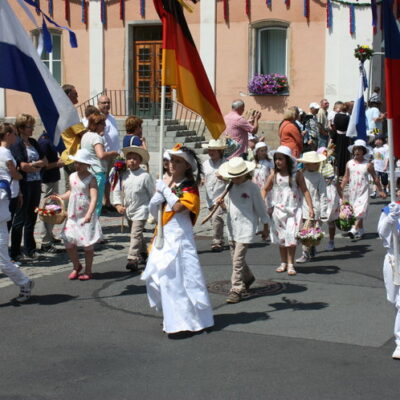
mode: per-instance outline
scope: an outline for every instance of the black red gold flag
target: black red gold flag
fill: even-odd
[[[179,0],[153,0],[157,12],[163,24],[163,38],[162,85],[168,85],[176,89],[177,95],[177,100],[182,104],[202,116],[213,138],[217,139],[225,129],[225,123],[215,96],[190,32]]]

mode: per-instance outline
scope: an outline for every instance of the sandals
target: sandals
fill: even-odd
[[[285,263],[281,263],[281,264],[276,270],[276,272],[281,273],[285,272],[287,269],[287,264]]]
[[[74,268],[72,272],[69,274],[68,279],[70,280],[74,280],[78,279],[79,275],[79,274],[82,269],[83,268],[81,264],[79,264],[77,269]]]
[[[80,275],[79,278],[80,281],[86,281],[92,279],[93,275],[92,277],[92,274],[85,274],[87,273]]]
[[[297,274],[297,273],[295,269],[293,264],[289,264],[288,267],[287,271],[288,275],[293,276]]]

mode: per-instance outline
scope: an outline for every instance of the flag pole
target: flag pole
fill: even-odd
[[[161,85],[161,99],[160,120],[160,124],[159,147],[159,179],[163,179],[163,163],[164,141],[164,131],[165,109],[166,85]],[[157,235],[155,239],[155,247],[160,250],[163,246],[164,240],[164,235],[162,223],[162,218],[163,210],[161,205],[158,212]]]
[[[392,119],[387,119],[388,129],[389,160],[390,182],[390,197],[392,203],[396,202],[396,190],[395,167],[394,149],[393,130],[393,123]],[[394,278],[394,285],[400,285],[399,262],[399,244],[397,226],[395,223],[392,227],[392,231],[394,254],[394,264],[393,268]]]

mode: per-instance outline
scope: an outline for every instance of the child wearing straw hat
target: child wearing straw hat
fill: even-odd
[[[341,189],[343,192],[347,184],[349,184],[348,195],[348,199],[353,208],[356,219],[355,224],[348,233],[349,238],[361,239],[364,233],[363,220],[367,214],[369,203],[369,185],[368,176],[371,176],[378,190],[380,198],[386,198],[386,193],[382,191],[382,187],[378,177],[375,172],[373,164],[369,162],[371,151],[364,140],[358,138],[353,145],[348,146],[348,150],[352,154],[352,158],[346,165],[346,171],[341,184]]]
[[[147,260],[147,252],[143,236],[146,221],[149,215],[148,208],[149,202],[155,191],[155,186],[151,175],[140,167],[141,164],[148,164],[149,160],[149,153],[144,148],[137,146],[130,146],[122,149],[126,159],[126,165],[127,169],[120,175],[119,180],[113,188],[112,203],[120,215],[126,215],[131,224],[131,230],[130,245],[128,253],[126,269],[136,272],[139,268],[139,263]]]
[[[327,209],[328,205],[326,187],[325,181],[323,176],[319,171],[321,162],[325,161],[326,157],[322,154],[318,154],[316,151],[304,152],[303,156],[296,161],[303,163],[304,167],[303,170],[303,174],[306,185],[311,197],[313,206],[314,214],[313,218],[310,217],[309,209],[307,203],[303,200],[302,207],[302,212],[303,222],[313,219],[318,222],[319,221],[327,221]],[[303,251],[302,256],[295,261],[298,263],[305,263],[315,256],[315,246],[310,247],[310,248],[304,245],[302,247]]]
[[[227,162],[221,165],[218,171],[220,175],[224,178],[232,181],[233,185],[226,197],[227,219],[228,234],[232,260],[232,265],[231,288],[226,301],[228,303],[237,303],[241,300],[243,292],[247,290],[254,283],[255,278],[245,260],[248,245],[253,241],[256,233],[259,219],[263,225],[262,237],[264,240],[268,237],[269,229],[268,225],[269,219],[266,210],[265,204],[261,196],[259,188],[251,180],[250,172],[254,170],[256,164],[246,161],[239,157],[234,157]]]
[[[204,148],[208,150],[209,159],[203,162],[204,183],[205,187],[207,207],[210,211],[213,208],[218,197],[225,191],[226,183],[218,173],[218,169],[224,162],[223,153],[227,146],[226,145],[225,140],[219,139],[215,140],[211,139],[209,143],[202,146]],[[224,215],[226,211],[221,207],[219,207],[212,217],[211,222],[213,232],[213,236],[211,250],[217,252],[222,250],[224,243],[223,232],[224,234]]]
[[[263,197],[266,198],[271,190],[272,192],[272,204],[273,210],[272,217],[271,240],[273,244],[279,245],[281,264],[275,271],[281,273],[287,271],[288,275],[296,275],[296,271],[294,267],[294,261],[297,244],[297,236],[300,226],[302,213],[301,210],[301,193],[302,193],[308,206],[309,213],[309,217],[313,219],[314,215],[312,200],[301,171],[296,172],[296,158],[292,156],[291,148],[284,146],[279,146],[277,150],[273,152],[274,162],[275,167],[262,190]]]

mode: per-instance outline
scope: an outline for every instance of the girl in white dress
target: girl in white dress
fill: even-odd
[[[157,181],[155,194],[150,201],[150,213],[157,219],[159,206],[164,206],[162,221],[164,234],[162,248],[157,248],[156,241],[152,245],[145,271],[143,273],[141,279],[146,281],[148,299],[151,307],[163,312],[163,330],[173,338],[184,337],[214,325],[212,310],[205,282],[196,249],[193,233],[193,226],[198,216],[200,208],[200,201],[198,189],[198,183],[201,172],[201,164],[193,151],[179,145],[168,151],[171,157],[170,165],[171,179],[168,184],[161,180]],[[193,175],[198,171],[196,181]]]
[[[325,161],[326,157],[314,151],[305,152],[301,158],[296,161],[302,162],[304,166],[303,173],[307,188],[310,194],[312,200],[314,212],[314,220],[318,222],[325,221],[327,220],[327,194],[325,181],[323,176],[319,171],[321,162]],[[305,263],[315,256],[316,251],[315,246],[308,247],[304,245],[302,247],[303,251],[302,256],[295,261],[298,263]],[[309,211],[307,203],[303,201],[302,204],[302,214],[303,222],[310,219]]]
[[[272,191],[272,204],[273,208],[271,230],[271,239],[272,243],[279,245],[281,264],[276,270],[276,272],[283,272],[287,271],[289,275],[295,275],[294,260],[297,243],[296,237],[299,230],[302,216],[301,205],[301,194],[302,192],[309,208],[309,218],[314,219],[314,211],[311,197],[306,185],[303,175],[301,171],[295,172],[296,159],[292,156],[290,148],[286,146],[279,146],[274,153],[274,160],[275,168],[269,177],[266,184],[262,190],[262,194],[265,199],[269,192]]]
[[[93,245],[100,240],[102,236],[102,232],[98,217],[95,211],[98,193],[96,179],[88,170],[93,161],[87,149],[79,149],[75,156],[69,156],[74,162],[77,171],[73,173],[69,176],[70,190],[64,194],[60,196],[64,201],[69,199],[68,210],[68,217],[62,232],[61,237],[64,241],[67,252],[73,264],[73,270],[69,275],[70,280],[78,279],[84,281],[92,279],[92,268],[94,252]],[[77,250],[77,246],[83,246],[85,253],[85,269],[84,274],[80,275],[80,273],[83,268],[80,262]]]
[[[255,151],[254,160],[256,164],[253,174],[253,181],[260,189],[264,186],[269,175],[274,166],[273,161],[269,158],[268,153],[268,145],[264,142],[258,142],[255,147]]]
[[[367,214],[369,202],[369,188],[368,175],[370,175],[378,189],[379,196],[382,198],[386,198],[386,193],[382,191],[381,184],[376,174],[372,163],[368,161],[370,153],[365,141],[360,139],[357,139],[354,144],[349,146],[348,149],[352,155],[352,159],[347,162],[345,174],[341,184],[341,189],[343,192],[347,184],[349,184],[348,193],[348,199],[353,208],[356,219],[355,225],[351,229],[348,234],[352,238],[361,239],[364,233],[363,220]]]

